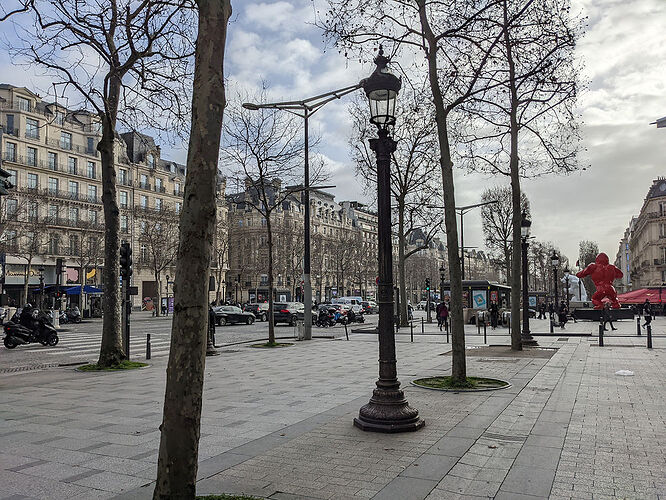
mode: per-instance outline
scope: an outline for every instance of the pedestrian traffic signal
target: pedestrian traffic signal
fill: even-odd
[[[56,261],[56,276],[58,277],[62,274],[63,270],[63,259],[61,258],[57,258]]]
[[[0,195],[8,195],[10,194],[8,190],[15,187],[8,179],[13,175],[6,170],[0,168]]]
[[[132,266],[132,251],[129,243],[123,243],[120,248],[120,273],[124,281],[125,280],[129,280],[133,273]]]
[[[426,277],[425,284],[426,291],[430,291],[430,280],[431,279],[427,278]]]

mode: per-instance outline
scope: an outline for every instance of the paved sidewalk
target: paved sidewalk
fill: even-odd
[[[604,348],[597,347],[595,337],[539,337],[540,345],[558,348],[552,357],[469,356],[467,373],[509,379],[514,386],[505,390],[474,394],[430,392],[408,385],[411,379],[450,370],[449,348],[440,336],[398,336],[398,372],[408,399],[426,421],[426,427],[417,433],[390,435],[363,433],[350,422],[370,396],[377,374],[377,345],[375,336],[358,334],[347,340],[301,342],[287,349],[266,351],[239,346],[222,350],[223,355],[207,360],[200,452],[199,493],[240,492],[281,499],[324,498],[430,499],[439,498],[666,498],[666,394],[665,339],[655,339],[655,350],[647,351],[644,337],[608,339]],[[157,455],[166,359],[159,359],[147,370],[112,374],[89,374],[61,368],[29,373],[0,376],[0,498],[88,499],[106,498],[151,498]],[[505,335],[489,335],[489,344],[509,343]],[[484,339],[469,330],[468,345],[478,345]],[[618,369],[634,370],[633,378],[613,375]],[[664,330],[657,319],[654,332]]]

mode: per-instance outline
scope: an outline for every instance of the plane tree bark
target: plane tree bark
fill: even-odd
[[[192,116],[183,207],[180,218],[179,239],[174,288],[174,309],[161,434],[156,485],[153,494],[154,499],[195,499],[198,465],[198,452],[208,318],[208,280],[216,222],[216,208],[218,161],[223,114],[226,104],[224,77],[224,60],[227,26],[232,11],[230,0],[197,0],[199,16],[196,44],[194,82],[192,92]]]

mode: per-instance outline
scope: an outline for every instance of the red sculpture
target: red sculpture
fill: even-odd
[[[596,258],[594,263],[590,264],[583,270],[575,275],[580,278],[590,275],[596,287],[596,291],[591,298],[595,309],[603,309],[602,298],[608,298],[612,308],[617,309],[621,307],[617,299],[617,293],[613,285],[613,281],[623,277],[623,272],[615,266],[609,263],[609,257],[604,253],[600,253]]]

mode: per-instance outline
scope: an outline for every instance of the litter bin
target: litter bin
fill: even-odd
[[[304,340],[305,336],[304,327],[304,321],[298,320],[295,322],[294,329],[294,338],[298,340]]]

